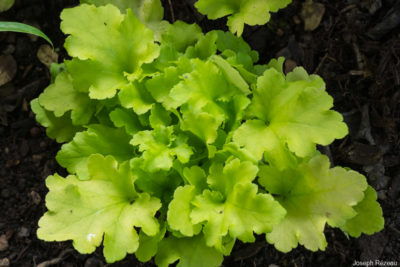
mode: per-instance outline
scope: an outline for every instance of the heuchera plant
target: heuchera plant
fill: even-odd
[[[270,19],[270,12],[275,12],[285,7],[293,1],[291,0],[198,0],[195,5],[199,12],[205,15],[210,19],[217,19],[228,16],[227,24],[231,32],[241,36],[244,28],[244,24],[253,25],[262,25],[267,23]]]
[[[254,234],[265,235],[267,241],[281,251],[288,252],[300,244],[313,251],[324,250],[327,244],[324,234],[325,226],[337,227],[349,235],[357,237],[362,233],[371,234],[382,229],[384,224],[376,193],[360,173],[341,167],[330,168],[329,159],[316,150],[316,144],[329,145],[334,139],[344,137],[348,132],[340,114],[332,110],[333,100],[326,92],[323,80],[315,75],[308,75],[303,68],[297,68],[285,75],[282,69],[283,57],[263,65],[257,65],[258,55],[241,39],[229,32],[213,31],[203,34],[198,26],[178,21],[173,24],[162,22],[162,8],[158,1],[142,1],[139,6],[126,6],[120,1],[121,10],[112,5],[100,6],[110,1],[90,1],[99,6],[83,4],[63,11],[61,28],[68,36],[65,46],[72,59],[65,61],[65,69],[56,76],[55,80],[31,105],[39,123],[46,127],[48,136],[63,144],[56,160],[71,173],[65,178],[57,174],[48,177],[46,182],[49,192],[46,198],[47,211],[39,221],[38,238],[48,241],[72,240],[75,248],[81,253],[92,253],[102,242],[107,263],[123,259],[127,253],[134,253],[139,260],[145,262],[155,256],[156,265],[166,266],[179,260],[178,266],[220,266],[224,255],[229,255],[236,240],[255,242]],[[152,6],[154,18],[145,14],[146,7]]]

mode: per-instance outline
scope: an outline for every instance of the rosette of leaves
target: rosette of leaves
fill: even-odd
[[[38,238],[49,241],[72,240],[75,248],[81,253],[91,253],[103,243],[106,262],[115,262],[133,252],[140,261],[148,261],[154,256],[158,266],[166,266],[179,260],[178,266],[220,266],[224,255],[229,255],[236,240],[255,242],[254,234],[262,235],[279,250],[286,252],[300,244],[313,251],[324,250],[327,245],[323,230],[325,226],[338,227],[350,235],[371,234],[383,228],[382,210],[376,200],[376,194],[363,175],[341,167],[330,168],[328,158],[316,151],[316,145],[326,145],[348,133],[340,114],[332,110],[333,100],[327,93],[322,79],[299,68],[285,75],[282,70],[283,58],[257,66],[258,55],[241,39],[228,32],[214,31],[203,34],[198,26],[178,21],[153,32],[128,9],[122,12],[113,5],[83,5],[62,11],[61,29],[68,35],[65,46],[72,59],[64,61],[66,67],[31,105],[38,122],[47,128],[47,135],[63,145],[56,159],[71,174],[65,178],[55,174],[47,178],[48,193],[46,200],[47,211],[39,221]]]
[[[213,19],[213,20],[228,16],[227,24],[231,32],[241,36],[245,23],[252,26],[257,25],[265,25],[270,19],[270,12],[276,12],[280,9],[284,8],[293,1],[289,0],[198,0],[195,5],[199,12],[205,15],[207,15],[208,19]]]

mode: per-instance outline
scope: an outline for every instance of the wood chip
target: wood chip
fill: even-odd
[[[37,52],[37,56],[40,61],[41,62],[48,68],[50,68],[50,65],[53,63],[57,63],[58,61],[58,54],[52,49],[50,45],[46,44],[40,46]]]
[[[304,30],[307,31],[312,31],[316,29],[320,24],[323,16],[325,12],[325,6],[321,3],[315,3],[311,0],[308,0],[304,3],[303,4],[302,9],[300,15],[302,18],[304,22]]]
[[[16,74],[17,70],[17,64],[13,56],[9,55],[3,55],[1,56],[0,57],[0,86],[1,86],[11,81],[12,81]]]
[[[4,234],[0,236],[0,252],[7,250],[9,245],[8,244],[7,236]]]
[[[0,267],[6,267],[10,266],[10,262],[8,258],[3,258],[1,259],[0,260]]]

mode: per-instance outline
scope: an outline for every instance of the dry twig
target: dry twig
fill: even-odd
[[[37,265],[36,267],[45,267],[57,264],[61,262],[67,254],[68,254],[75,250],[68,248],[70,249],[66,249],[61,252],[58,257],[47,261],[45,261]]]

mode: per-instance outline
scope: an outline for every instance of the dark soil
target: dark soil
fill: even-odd
[[[278,252],[260,236],[255,244],[237,244],[230,256],[225,258],[224,266],[350,266],[356,261],[400,261],[400,69],[400,0],[320,0],[325,8],[325,14],[318,28],[311,32],[305,30],[300,14],[303,1],[294,0],[293,4],[273,16],[271,22],[266,26],[246,27],[243,37],[260,53],[260,62],[265,62],[272,57],[283,56],[287,58],[285,66],[287,71],[298,65],[304,66],[309,73],[316,73],[325,79],[329,93],[334,97],[336,110],[342,113],[350,129],[350,135],[320,150],[329,155],[334,165],[348,166],[366,175],[370,183],[377,190],[385,219],[385,230],[374,235],[348,239],[338,230],[327,228],[326,233],[329,244],[325,251],[313,253],[300,247],[287,254]],[[5,60],[4,54],[11,63],[6,65],[12,69],[13,58],[16,63],[16,74],[12,81],[0,88],[0,266],[82,266],[88,267],[105,266],[101,251],[97,250],[93,255],[81,255],[73,250],[70,242],[56,243],[46,243],[36,238],[37,222],[46,210],[44,200],[46,194],[45,177],[55,172],[66,174],[64,170],[56,164],[55,157],[60,145],[46,137],[45,130],[37,124],[29,107],[29,102],[40,94],[50,81],[49,70],[35,56],[39,48],[45,41],[21,34],[9,33],[0,33],[0,60]],[[66,56],[63,46],[65,36],[59,30],[59,14],[63,8],[77,4],[77,0],[18,0],[12,9],[0,15],[0,19],[24,22],[39,26],[53,41],[61,63]],[[195,11],[190,0],[172,0],[172,7],[164,0],[165,16],[170,21],[179,19],[200,24],[205,31],[218,28],[226,30],[225,20],[209,21]],[[134,256],[130,255],[122,261],[108,266],[155,266],[151,263],[145,264],[137,262]]]

